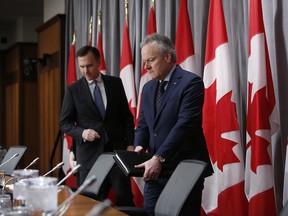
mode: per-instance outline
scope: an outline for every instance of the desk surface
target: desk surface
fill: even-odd
[[[66,211],[64,215],[67,216],[82,216],[86,214],[98,203],[100,203],[100,202],[87,197],[82,195],[77,195],[72,201],[70,205],[68,210]],[[101,216],[124,216],[127,215],[119,211],[112,207],[109,207],[108,209],[101,214]],[[63,200],[67,199],[66,198],[65,194],[60,192],[58,196],[58,201],[60,204]]]
[[[67,216],[83,216],[93,209],[93,207],[99,203],[101,202],[82,195],[77,195],[72,201],[68,209],[65,213],[64,215]],[[102,213],[101,216],[127,216],[126,214],[119,211],[112,207],[110,207]],[[58,203],[62,203],[69,195],[63,192],[60,192],[58,195]],[[11,177],[7,177],[7,181],[9,178]],[[8,188],[5,189],[9,190]]]

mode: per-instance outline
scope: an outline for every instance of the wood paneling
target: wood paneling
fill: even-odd
[[[6,146],[5,145],[6,141],[5,132],[5,115],[6,117],[5,110],[5,106],[6,108],[5,101],[5,74],[4,61],[4,57],[5,55],[3,51],[0,51],[0,147]]]
[[[28,165],[33,159],[39,155],[38,146],[38,101],[37,78],[37,73],[36,68],[34,68],[30,65],[24,64],[24,59],[37,59],[37,44],[33,43],[17,43],[5,52],[4,58],[5,86],[4,90],[5,92],[5,118],[4,122],[5,128],[3,129],[5,132],[5,147],[8,148],[12,146],[19,145],[27,146],[27,150],[24,155],[19,166],[20,168]],[[29,66],[30,70],[25,70]]]
[[[61,104],[61,96],[63,91],[64,63],[64,59],[65,19],[65,15],[58,15],[50,20],[38,29],[38,58],[42,58],[47,57],[45,65],[40,66],[38,74],[39,102],[39,132],[40,140],[39,138],[40,146],[40,173],[45,173],[58,163],[60,162],[62,157],[61,152],[61,139],[57,144],[56,153],[52,164],[49,164],[51,155],[54,147],[54,143],[57,137],[59,127],[59,123]]]

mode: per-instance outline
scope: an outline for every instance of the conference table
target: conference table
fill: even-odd
[[[98,201],[82,195],[77,195],[72,201],[68,209],[65,213],[64,215],[69,216],[83,216],[87,214],[94,206],[101,203],[101,202]],[[104,211],[101,215],[102,216],[125,216],[126,214],[121,212],[116,209],[112,207],[110,207]],[[64,192],[60,192],[58,195],[58,202],[59,204],[64,201],[67,197],[67,196]]]
[[[101,202],[85,196],[80,194],[78,194],[71,202],[68,209],[67,210],[64,215],[65,216],[84,216],[92,210],[95,205],[100,204],[101,204]],[[127,214],[123,213],[112,207],[109,207],[99,215],[104,216],[127,216]],[[62,191],[58,193],[58,205],[68,198],[69,194],[64,192],[65,191]],[[5,190],[12,192],[9,188],[8,186]],[[6,180],[7,180],[11,177],[9,177],[5,176]]]

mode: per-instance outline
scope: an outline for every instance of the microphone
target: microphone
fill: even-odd
[[[87,212],[89,213],[85,215],[87,216],[98,216],[102,213],[109,207],[111,206],[111,201],[109,199],[105,199],[104,201],[100,203],[95,205],[90,212]]]
[[[24,170],[28,169],[28,168],[39,160],[39,157],[38,157],[34,159],[29,165],[24,168]],[[12,177],[10,178],[5,182],[4,187],[5,188],[8,183],[15,178]]]
[[[57,215],[61,215],[60,216],[64,214],[68,207],[71,201],[81,192],[87,187],[94,183],[96,181],[96,177],[97,176],[93,175],[91,177],[84,181],[84,183],[73,193],[62,203],[59,206],[57,210]]]
[[[20,153],[17,153],[12,156],[7,160],[3,163],[0,164],[0,168],[14,158],[20,155],[18,154]]]
[[[57,183],[57,186],[61,185],[63,182],[73,174],[74,174],[78,171],[81,166],[81,164],[79,164],[73,168],[62,180]]]
[[[39,160],[39,157],[38,157],[34,159],[29,165],[24,168],[26,170],[27,169],[34,164]]]
[[[57,169],[62,167],[64,164],[64,162],[61,162],[59,163],[52,169],[43,175],[45,177],[46,176]]]

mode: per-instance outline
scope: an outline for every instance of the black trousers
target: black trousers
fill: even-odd
[[[130,177],[125,176],[118,166],[114,164],[103,183],[99,191],[98,196],[100,201],[102,201],[107,198],[107,197],[112,186],[114,188],[116,197],[116,201],[115,205],[118,206],[135,206],[133,200],[134,197],[132,191]]]

